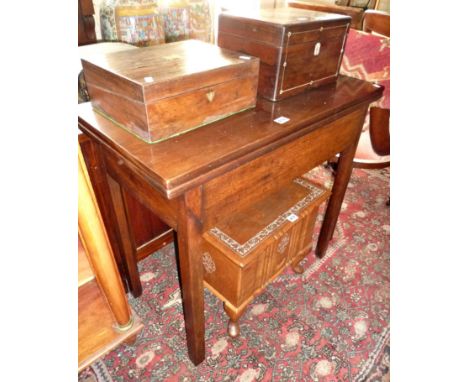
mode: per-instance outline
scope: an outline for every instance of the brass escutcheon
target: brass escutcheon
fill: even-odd
[[[290,238],[289,234],[285,234],[281,239],[278,245],[277,250],[280,254],[282,254],[286,251],[288,243],[289,243],[290,239]]]
[[[210,103],[212,102],[215,96],[215,91],[209,91],[206,95],[207,98]]]

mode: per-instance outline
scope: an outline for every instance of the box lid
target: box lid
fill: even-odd
[[[299,33],[309,31],[346,26],[351,22],[351,18],[345,15],[321,12],[295,8],[275,8],[271,9],[260,9],[249,13],[239,12],[225,12],[220,15],[219,26],[219,32],[237,35],[243,38],[259,41],[265,44],[269,44],[281,48],[284,44],[288,33]]]
[[[236,11],[231,11],[223,12],[222,15],[225,15],[260,22],[271,24],[275,24],[282,27],[315,23],[330,23],[338,21],[345,22],[351,22],[351,17],[346,15],[315,11],[288,7],[281,7],[279,8],[269,8],[253,10],[249,10],[248,12]]]
[[[92,55],[81,60],[85,71],[85,76],[93,75],[94,85],[106,88],[111,81],[112,85],[112,92],[145,103],[183,93],[206,86],[211,86],[238,77],[244,77],[251,74],[252,62],[259,59],[244,55],[197,40],[185,40],[183,41],[118,52]],[[86,67],[93,69],[86,73]]]
[[[281,228],[292,224],[299,219],[299,214],[308,213],[328,197],[329,191],[303,178],[298,178],[274,193],[266,196],[263,200],[236,213],[228,216],[203,235],[211,243],[216,245],[215,240],[230,248],[231,251],[241,258],[246,256],[261,245],[267,238],[277,234]]]

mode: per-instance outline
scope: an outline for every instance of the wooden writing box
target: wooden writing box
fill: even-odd
[[[254,57],[243,56],[239,59],[239,53],[229,51],[204,42],[193,40],[187,40],[173,43],[99,55],[82,59],[82,64],[89,94],[94,108],[120,126],[125,128],[149,143],[158,142],[255,106],[258,80],[259,60]]]
[[[269,195],[259,202],[226,218],[203,234],[204,239],[202,260],[205,270],[205,285],[224,302],[224,308],[229,316],[228,333],[235,338],[239,333],[238,319],[244,311],[248,303],[266,287],[268,283],[281,273],[287,265],[291,264],[297,273],[303,273],[303,268],[298,264],[309,252],[312,246],[312,238],[314,225],[320,204],[328,198],[330,192],[302,178],[298,178],[278,191]]]
[[[348,30],[351,20],[349,16],[291,8],[277,8],[273,9],[261,9],[256,13],[244,14],[227,12],[219,15],[218,46],[258,57],[261,61],[260,68],[258,90],[259,95],[272,101],[276,101],[303,92],[309,88],[335,82],[339,72]]]

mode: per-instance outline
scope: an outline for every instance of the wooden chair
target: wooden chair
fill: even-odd
[[[353,164],[357,168],[364,168],[373,169],[384,168],[390,166],[390,134],[389,129],[390,109],[375,107],[370,107],[369,123],[369,127],[368,131],[362,133]],[[363,21],[363,31],[370,33],[376,33],[390,38],[390,15],[384,12],[373,10],[368,10],[364,12]]]
[[[376,10],[365,10],[363,18],[363,26],[362,30],[369,33],[377,33],[390,38],[390,16],[388,13]]]

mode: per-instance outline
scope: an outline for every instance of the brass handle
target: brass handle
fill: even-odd
[[[209,91],[206,95],[207,98],[210,103],[212,102],[215,96],[215,91]]]

